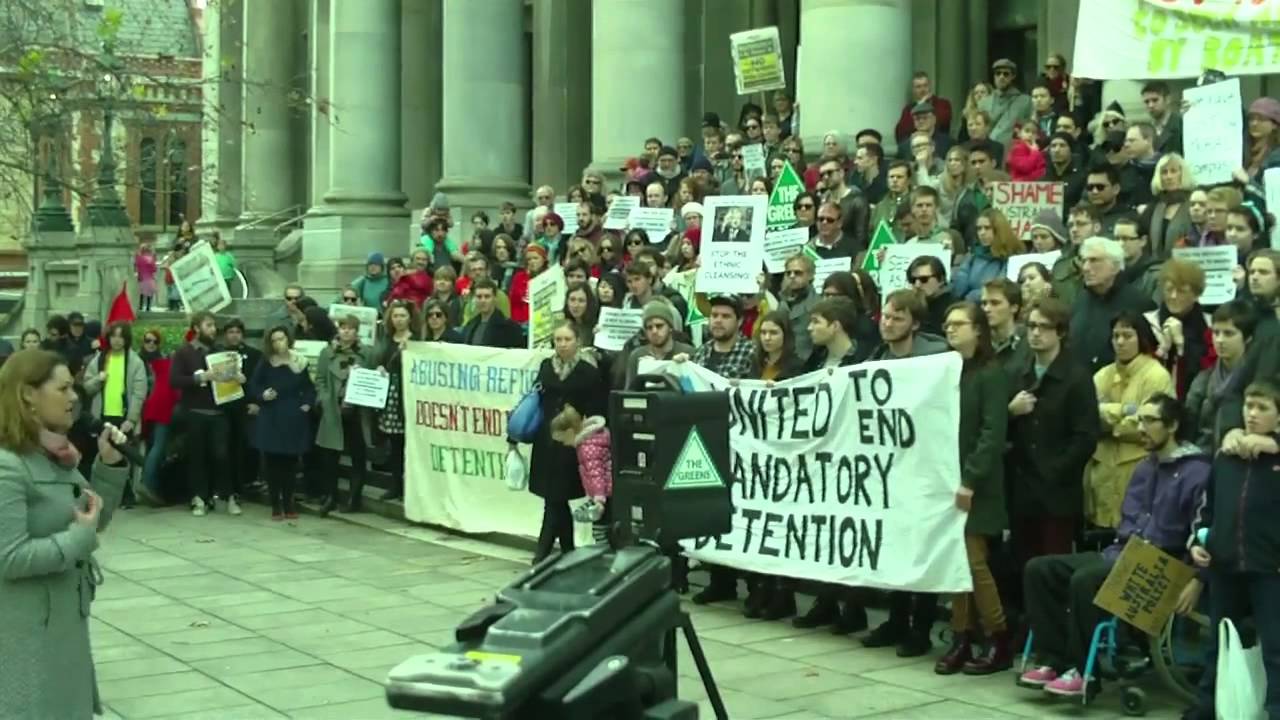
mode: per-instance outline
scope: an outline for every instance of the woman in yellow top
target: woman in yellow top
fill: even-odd
[[[118,322],[109,326],[107,332],[108,343],[106,348],[90,359],[85,368],[83,385],[89,404],[89,413],[92,418],[113,424],[130,437],[137,436],[141,427],[141,414],[148,390],[147,365],[132,348],[132,333],[130,324]],[[87,469],[92,467],[95,454],[91,446],[81,467]]]
[[[1097,527],[1114,528],[1119,524],[1121,505],[1133,470],[1148,453],[1142,447],[1138,431],[1137,408],[1155,393],[1174,394],[1172,377],[1155,356],[1159,344],[1150,326],[1139,313],[1122,310],[1111,323],[1115,361],[1099,370],[1094,377],[1103,434],[1085,470],[1085,515],[1089,523]]]

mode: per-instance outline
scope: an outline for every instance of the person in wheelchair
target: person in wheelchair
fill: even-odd
[[[1030,627],[1034,635],[1035,666],[1019,677],[1018,684],[1064,697],[1079,697],[1085,693],[1086,680],[1082,675],[1094,627],[1106,616],[1092,601],[1129,538],[1135,535],[1174,555],[1182,556],[1195,512],[1200,507],[1211,469],[1210,459],[1195,445],[1177,440],[1183,406],[1169,394],[1156,393],[1137,409],[1137,424],[1142,444],[1148,455],[1135,467],[1124,496],[1115,542],[1101,551],[1037,557],[1029,562],[1024,573],[1024,593]],[[1185,588],[1177,606],[1181,613],[1195,607],[1203,583],[1197,578]],[[1102,689],[1096,678],[1087,679],[1092,691]]]
[[[1255,381],[1244,390],[1243,429],[1232,430],[1224,439],[1222,450],[1214,460],[1212,476],[1202,508],[1194,521],[1190,552],[1196,565],[1208,569],[1210,627],[1216,629],[1224,618],[1238,624],[1252,613],[1268,682],[1264,706],[1269,719],[1280,720],[1280,612],[1280,533],[1275,520],[1280,510],[1280,387],[1270,381]],[[1210,642],[1196,706],[1183,716],[1189,720],[1213,720],[1218,647]]]

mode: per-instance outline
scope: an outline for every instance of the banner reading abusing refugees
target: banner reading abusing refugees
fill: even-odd
[[[645,363],[641,371],[673,373],[688,378],[695,390],[727,391],[730,407],[731,496],[734,504],[733,530],[727,535],[682,542],[687,555],[743,570],[845,585],[934,592],[969,591],[972,583],[964,542],[965,513],[954,506],[960,478],[958,444],[960,356],[949,354],[873,363],[832,371],[821,370],[782,382],[740,381],[735,384],[690,362]]]
[[[411,342],[403,357],[405,435],[405,515],[410,521],[434,524],[469,533],[501,532],[509,535],[537,536],[543,503],[529,492],[510,492],[505,485],[507,414],[536,382],[539,365],[550,351],[510,350],[441,343]],[[522,445],[523,456],[528,460],[530,448]]]

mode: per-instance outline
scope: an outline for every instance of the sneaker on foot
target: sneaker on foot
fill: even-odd
[[[242,515],[242,510],[236,497],[232,496],[227,502],[227,511],[230,515],[237,516]]]
[[[1084,695],[1085,678],[1076,669],[1072,668],[1044,686],[1044,690],[1051,694],[1064,697],[1078,697]]]
[[[1041,689],[1058,678],[1057,672],[1051,666],[1040,666],[1026,672],[1021,675],[1018,679],[1017,684],[1030,688]]]
[[[202,498],[198,497],[194,497],[191,503],[191,511],[193,516],[198,517],[202,517],[206,515],[206,505]]]

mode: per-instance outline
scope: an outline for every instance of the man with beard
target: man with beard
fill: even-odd
[[[1024,593],[1038,666],[1022,674],[1018,684],[1062,697],[1078,698],[1085,694],[1083,671],[1093,629],[1105,615],[1092,601],[1130,537],[1139,537],[1175,557],[1183,556],[1196,510],[1201,506],[1210,474],[1210,459],[1196,446],[1176,440],[1183,408],[1175,398],[1162,393],[1151,396],[1137,411],[1138,431],[1144,449],[1150,454],[1136,466],[1124,497],[1116,541],[1102,551],[1043,556],[1031,560],[1024,571]],[[1193,609],[1200,590],[1199,580],[1193,580],[1182,592],[1178,605],[1180,613]],[[1097,678],[1088,678],[1090,692],[1101,689]]]
[[[245,373],[207,370],[205,359],[214,349],[213,344],[218,338],[218,324],[212,313],[201,311],[191,317],[191,329],[196,337],[173,352],[173,366],[169,374],[169,385],[182,394],[182,407],[186,412],[185,429],[187,460],[187,475],[191,490],[191,514],[200,518],[215,506],[218,497],[231,501],[231,475],[225,472],[230,426],[225,413],[213,401],[213,390],[209,384],[217,382],[232,382],[245,383]]]
[[[678,154],[675,148],[668,146],[662,146],[657,155],[657,163],[656,174],[658,178],[657,182],[661,182],[664,187],[666,197],[672,197],[678,193],[680,181],[686,176],[681,167]]]

